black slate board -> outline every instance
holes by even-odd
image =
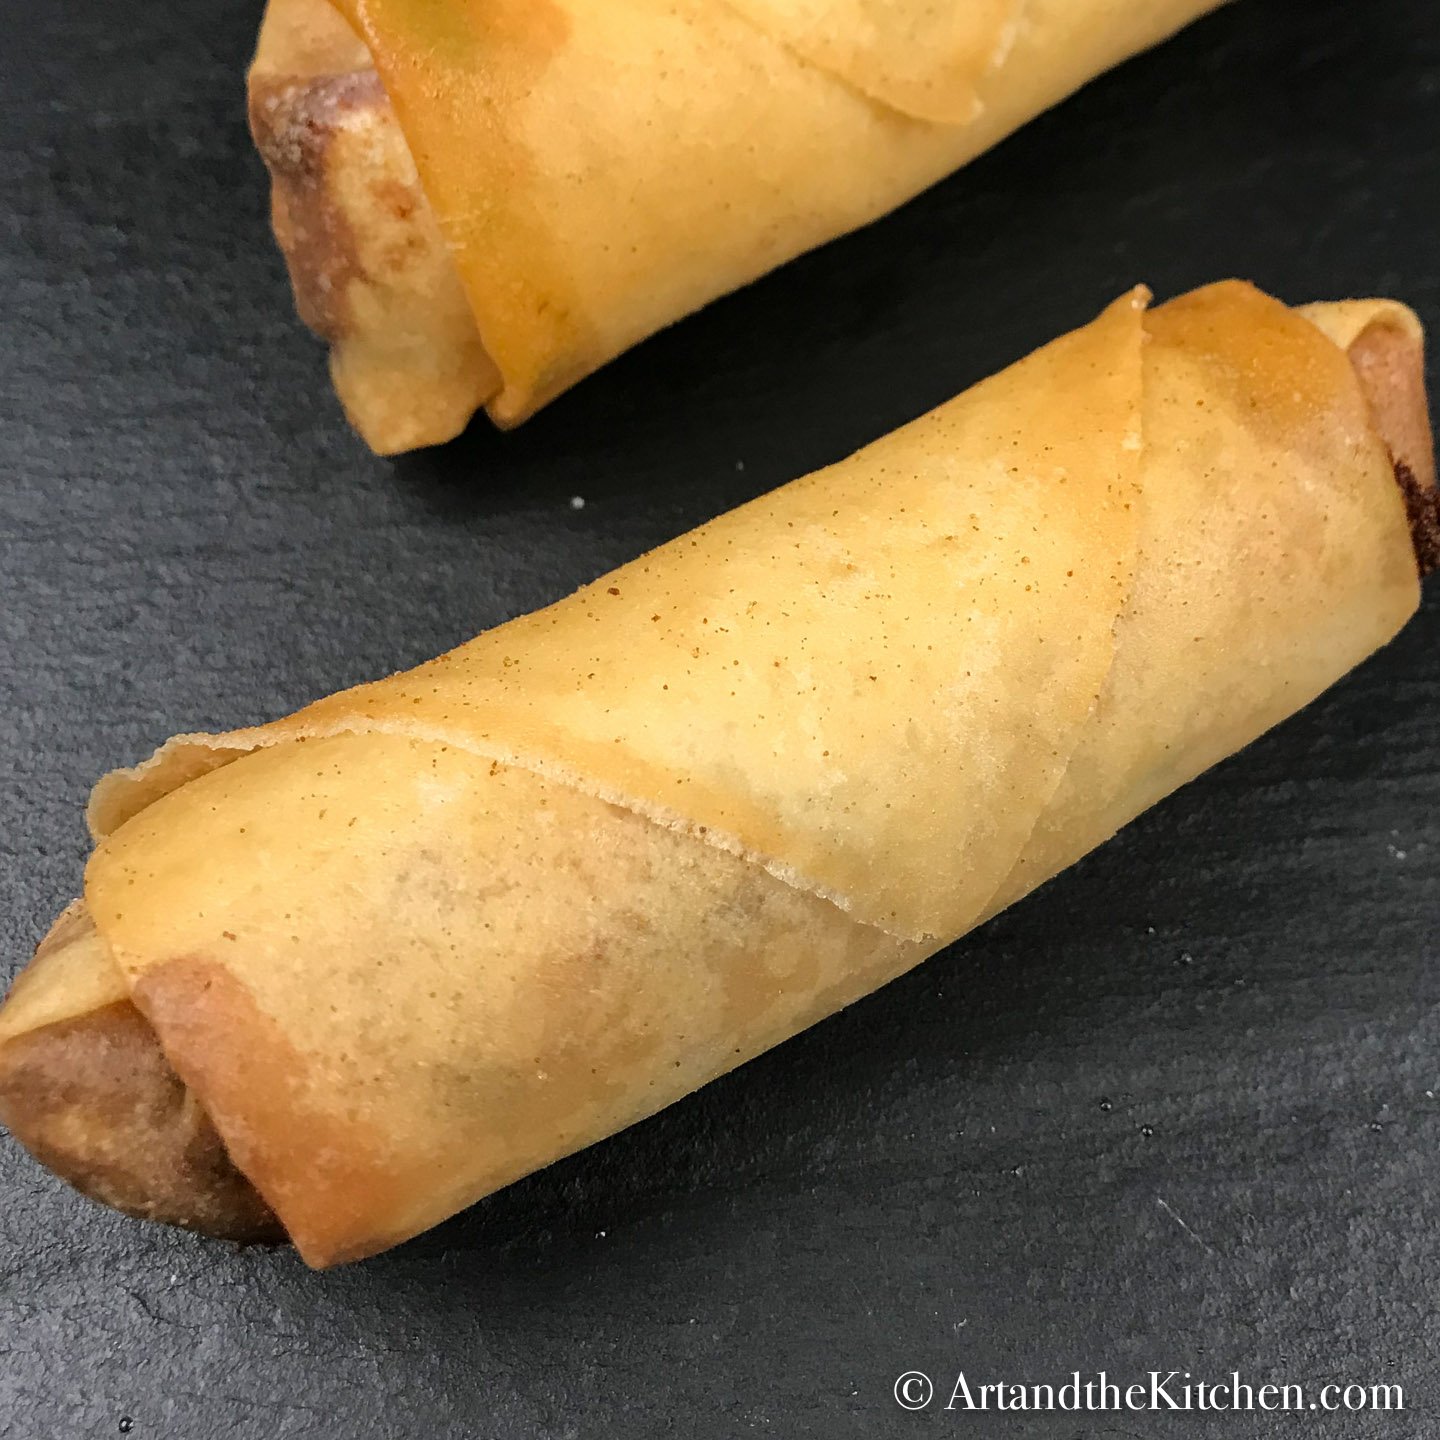
[[[286,1252],[240,1251],[130,1222],[81,1201],[7,1143],[0,1147],[0,1432],[19,1437],[133,1437],[1027,1436],[1440,1435],[1440,1252],[1430,1204],[1439,1135],[1440,601],[1436,593],[1401,640],[1301,716],[1168,802],[1037,896],[899,983],[649,1122],[514,1187],[392,1255],[320,1276]],[[192,0],[142,7],[72,0],[8,12],[0,45],[0,955],[14,968],[79,882],[88,783],[176,730],[253,722],[343,684],[415,662],[891,428],[1088,315],[1139,278],[1162,294],[1235,272],[1293,298],[1395,292],[1440,326],[1440,25],[1431,0],[1244,0],[1106,79],[897,215],[785,270],[633,352],[508,438],[480,425],[447,449],[389,464],[370,457],[338,417],[317,345],[298,328],[265,223],[265,183],[244,135],[241,78],[259,7]],[[1237,1367],[1255,1381],[1401,1383],[1406,1416],[986,1415],[900,1410],[891,1389],[901,1371],[1030,1382],[1180,1369],[1214,1381]]]

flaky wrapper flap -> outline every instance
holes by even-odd
[[[514,620],[413,671],[329,697],[270,727],[173,743],[147,767],[102,781],[92,813],[100,834],[171,785],[246,749],[296,738],[373,730],[434,740],[538,772],[750,856],[795,885],[826,896],[863,921],[909,939],[951,939],[970,923],[1008,871],[1058,779],[1113,660],[1115,622],[1134,572],[1143,295],[1136,291],[1098,318],[859,454],[731,512],[541,611]]]
[[[725,0],[730,5],[811,64],[838,76],[863,94],[913,119],[955,126],[975,122],[1000,89],[1026,83],[1024,72],[1036,37],[1045,37],[1064,25],[1059,12],[1074,7],[1073,0],[968,0],[964,3],[937,3],[933,0]],[[1154,38],[1191,20],[1198,8],[1185,0],[1105,0],[1087,7],[1086,28],[1100,32],[1141,28]],[[1018,71],[1010,68],[1018,52]]]
[[[899,0],[895,3],[854,0],[727,0],[734,8],[809,62],[838,75],[863,93],[917,119],[959,124],[973,119],[982,106],[978,88],[985,77],[1002,66],[1017,37],[1028,0],[977,0],[964,4],[934,4],[932,0]]]

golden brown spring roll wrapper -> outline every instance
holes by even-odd
[[[1161,40],[1221,0],[986,0],[940,7],[927,0],[606,0],[270,0],[250,83],[254,133],[275,177],[276,225],[305,318],[332,342],[335,383],[354,423],[378,451],[448,439],[481,402],[500,425],[513,424],[640,339],[799,254],[888,212],[1120,60]]]
[[[1079,856],[1166,792],[1292,712],[1395,632],[1417,605],[1418,574],[1404,497],[1348,346],[1383,334],[1376,356],[1419,350],[1415,317],[1390,301],[1296,313],[1244,285],[1226,283],[1145,313],[1143,293],[860,454],[707,525],[538,614],[507,624],[428,666],[324,701],[274,725],[217,737],[183,737],[96,788],[86,901],[101,943],[83,947],[82,968],[112,969],[244,1172],[311,1264],[355,1258],[407,1237],[509,1180],[638,1119],[889,979]],[[18,992],[0,1013],[0,1063],[35,1025]],[[32,997],[74,983],[39,963],[27,982]],[[1422,408],[1401,430],[1429,453]]]

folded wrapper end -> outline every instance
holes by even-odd
[[[1347,349],[1369,401],[1377,429],[1389,447],[1403,498],[1422,579],[1440,568],[1440,493],[1437,489],[1435,455],[1426,392],[1422,333],[1396,323],[1371,323]]]
[[[1368,402],[1375,428],[1389,450],[1406,510],[1417,562],[1422,579],[1440,568],[1440,506],[1433,436],[1426,386],[1423,327],[1408,308],[1393,302],[1352,301],[1303,307],[1300,311],[1346,351]]]
[[[329,344],[331,378],[350,422],[375,453],[389,455],[451,440],[501,387],[500,373],[483,346],[452,258],[425,196],[407,145],[363,44],[327,0],[291,0],[269,6],[247,86],[251,135],[272,179],[272,225],[289,273],[298,312],[306,325]]]
[[[118,968],[80,901],[63,913],[0,1008],[0,1119],[35,1157],[82,1192],[128,1214],[174,1224],[219,1238],[247,1241],[284,1239],[284,1230],[261,1196],[235,1166],[203,1109],[169,1066],[153,1030],[130,1002]],[[1375,429],[1389,448],[1408,514],[1417,563],[1422,576],[1440,563],[1440,507],[1424,380],[1423,334],[1412,312],[1391,302],[1350,302],[1310,307],[1302,312],[1350,356],[1371,410]]]
[[[0,1119],[35,1158],[82,1193],[128,1215],[165,1222],[217,1238],[249,1243],[285,1241],[284,1228],[245,1177],[235,1168],[206,1113],[166,1060],[152,1028],[131,1002],[82,901],[76,901],[57,919],[10,993],[3,1018],[14,1021],[22,1004],[34,1018],[44,1018],[46,1006],[79,1011],[15,1033],[0,1032]]]

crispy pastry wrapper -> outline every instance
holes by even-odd
[[[249,82],[252,129],[272,174],[276,234],[286,254],[303,318],[332,344],[332,376],[350,417],[373,448],[386,453],[451,438],[482,403],[497,423],[512,425],[637,341],[797,255],[886,213],[1122,59],[1161,40],[1221,0],[888,0],[450,0],[270,0]]]
[[[1078,330],[848,459],[729,513],[537,613],[516,619],[417,669],[328,698],[270,726],[181,738],[96,786],[85,900],[96,942],[60,950],[74,973],[34,966],[0,1014],[0,1056],[33,1031],[128,997],[244,1174],[312,1265],[357,1258],[413,1235],[495,1188],[641,1118],[892,978],[1075,860],[1159,798],[1287,716],[1391,637],[1417,607],[1420,572],[1388,436],[1403,434],[1413,476],[1429,464],[1415,317],[1388,300],[1293,311],[1241,283],[1222,283],[1149,311],[1139,289]],[[1412,391],[1384,430],[1350,353],[1380,336],[1374,355],[1408,355],[1383,393]]]

